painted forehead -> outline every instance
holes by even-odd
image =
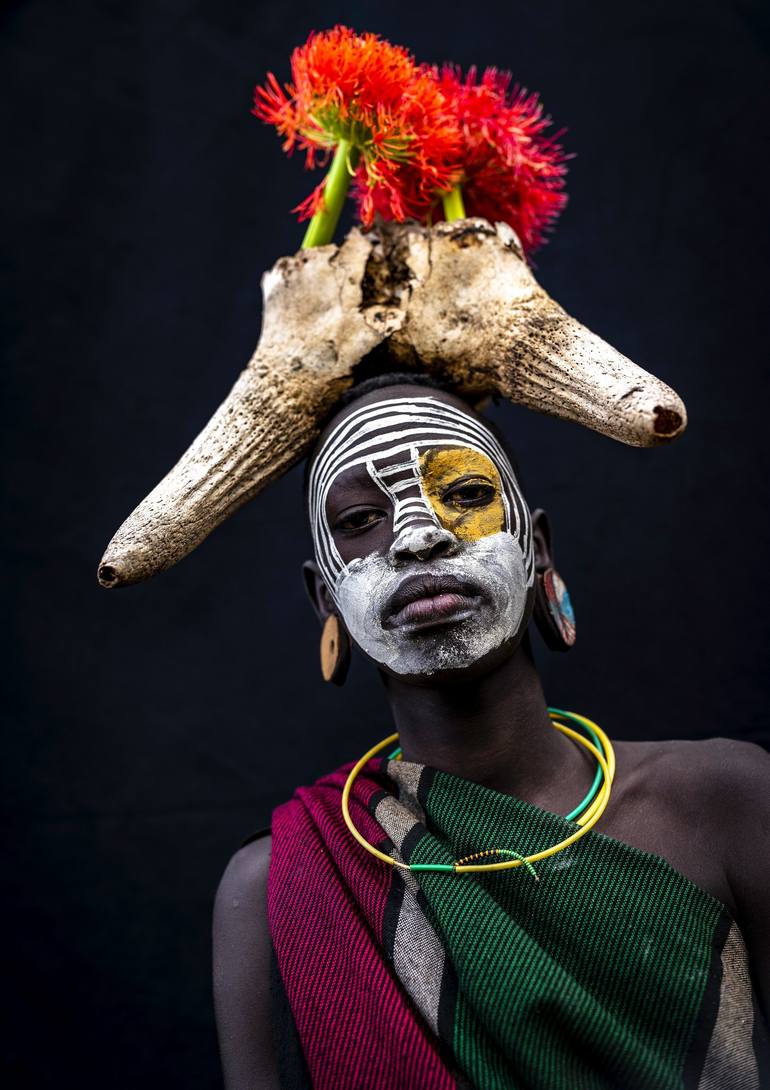
[[[490,513],[484,533],[505,529],[518,538],[525,556],[531,554],[531,525],[527,508],[517,484],[510,461],[494,436],[477,419],[448,403],[428,396],[392,399],[367,405],[349,414],[329,433],[311,468],[308,491],[311,524],[317,560],[328,585],[333,589],[347,569],[334,545],[326,516],[326,502],[332,485],[340,474],[353,468],[363,468],[382,491],[389,496],[394,507],[394,534],[398,534],[416,520],[441,522],[436,502],[442,478],[449,473],[500,476],[499,509]],[[471,530],[478,535],[478,524]]]

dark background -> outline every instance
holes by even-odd
[[[219,1078],[209,985],[209,916],[217,880],[231,852],[295,787],[357,756],[391,729],[375,673],[357,662],[343,691],[324,686],[317,665],[317,632],[298,575],[310,547],[301,509],[299,468],[220,528],[196,553],[155,581],[115,593],[97,587],[95,567],[112,532],[176,459],[226,393],[259,336],[260,274],[303,237],[289,212],[313,182],[249,112],[252,87],[271,68],[286,76],[290,47],[339,20],[411,46],[420,59],[506,67],[543,97],[571,149],[570,204],[552,241],[538,256],[538,278],[570,312],[679,390],[689,407],[690,429],[672,448],[642,452],[508,405],[492,411],[517,448],[530,498],[553,515],[559,564],[576,604],[580,643],[569,657],[540,656],[549,700],[592,716],[617,738],[730,736],[770,744],[765,700],[768,645],[767,297],[761,246],[767,227],[767,32],[761,4],[724,2],[419,4],[158,2],[7,4],[2,57],[8,276],[2,291],[6,341],[5,564],[9,649],[1,801],[9,839],[3,855],[5,1065],[17,1086],[44,1087],[217,1087]]]

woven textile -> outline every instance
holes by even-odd
[[[354,841],[341,818],[341,793],[350,764],[304,788],[275,810],[267,911],[280,982],[293,1017],[310,1085],[331,1090],[458,1088],[538,1090],[671,1090],[689,1087],[753,1090],[758,1084],[752,1041],[754,1015],[743,941],[726,908],[659,858],[592,831],[574,845],[537,865],[538,882],[522,868],[490,874],[407,873],[375,859]],[[529,855],[563,839],[576,828],[563,819],[509,796],[422,765],[376,758],[360,773],[351,796],[351,817],[369,842],[404,862],[448,862],[484,848],[501,847]]]

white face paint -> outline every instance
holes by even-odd
[[[351,564],[347,576],[341,581],[338,597],[340,612],[352,637],[373,660],[396,673],[415,676],[467,667],[496,649],[517,632],[524,616],[528,587],[524,559],[517,542],[508,532],[501,532],[464,547],[458,554],[430,562],[430,573],[440,577],[446,574],[479,587],[482,593],[480,602],[463,613],[457,613],[455,622],[416,632],[405,626],[390,628],[383,623],[383,614],[387,615],[387,603],[414,568],[394,569],[389,556],[373,554]]]
[[[337,607],[353,639],[376,662],[400,675],[422,676],[467,667],[513,638],[521,630],[534,573],[531,519],[509,461],[496,439],[478,420],[453,405],[429,396],[380,401],[351,412],[330,434],[315,458],[309,480],[309,505],[316,560]],[[393,536],[391,547],[345,563],[337,550],[327,516],[327,498],[340,473],[361,465],[379,489],[392,516]],[[457,510],[451,499],[454,479],[462,482],[474,477],[489,491],[483,509]]]

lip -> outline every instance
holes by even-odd
[[[383,627],[390,629],[398,628],[410,632],[414,632],[444,624],[456,623],[469,617],[477,609],[481,599],[479,588],[475,585],[451,575],[424,572],[405,579],[390,598],[383,612]]]

